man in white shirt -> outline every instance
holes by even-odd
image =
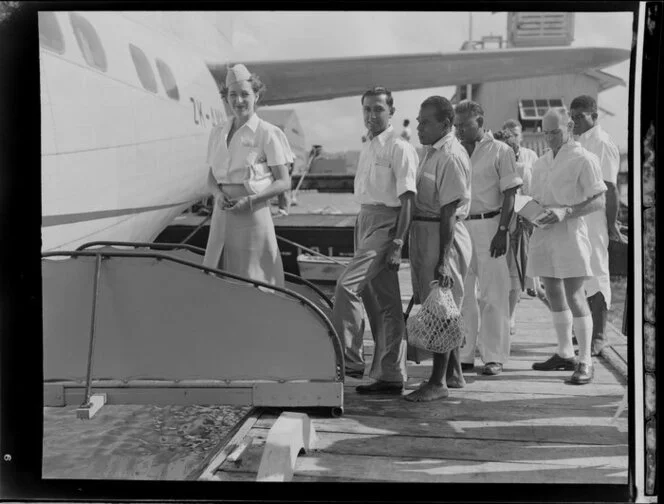
[[[527,165],[530,166],[538,159],[537,153],[533,150],[523,146],[523,133],[521,124],[515,119],[509,119],[503,124],[502,129],[510,131],[516,138],[519,146],[519,159]]]
[[[593,356],[599,355],[601,349],[609,343],[606,333],[607,312],[611,304],[611,294],[608,247],[610,240],[626,243],[626,239],[619,231],[617,221],[619,206],[619,195],[617,187],[617,180],[620,162],[619,150],[609,136],[597,122],[597,104],[594,98],[582,94],[570,103],[570,114],[574,124],[573,133],[583,148],[596,155],[599,160],[604,182],[607,187],[605,208],[585,216],[593,249],[591,263],[594,276],[585,283],[585,289],[593,320],[593,331],[591,352]]]
[[[354,194],[361,207],[355,226],[355,255],[337,282],[331,320],[345,347],[346,374],[355,378],[362,378],[364,370],[362,301],[366,310],[375,344],[374,355],[369,376],[375,379],[374,384],[357,386],[358,394],[401,394],[406,380],[406,356],[405,325],[397,273],[401,261],[402,247],[410,226],[416,191],[416,176],[418,157],[414,147],[397,134],[389,122],[395,111],[391,92],[383,87],[375,87],[365,92],[361,99],[365,125],[369,131],[367,141],[362,147],[354,183]]]
[[[467,330],[466,343],[461,352],[462,370],[467,371],[474,367],[475,349],[477,344],[484,364],[483,373],[489,375],[497,375],[501,373],[510,353],[509,303],[510,275],[505,255],[508,244],[507,230],[513,213],[515,192],[523,183],[517,172],[514,150],[507,145],[494,139],[490,131],[484,129],[484,112],[480,104],[466,100],[456,106],[454,123],[457,136],[470,155],[471,169],[471,199],[469,213],[465,223],[472,240],[472,257],[465,283],[462,311]]]

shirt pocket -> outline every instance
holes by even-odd
[[[377,158],[372,164],[370,180],[371,185],[378,190],[384,193],[390,193],[396,182],[393,172],[391,168],[391,163],[385,159]]]

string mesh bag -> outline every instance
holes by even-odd
[[[408,343],[418,348],[437,353],[444,353],[465,344],[465,331],[461,314],[455,302],[450,288],[441,286],[437,281],[432,281],[431,290],[418,313],[408,318],[407,325]]]

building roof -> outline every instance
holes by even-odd
[[[599,92],[606,90],[619,85],[624,87],[627,83],[621,78],[598,69],[592,69],[584,72],[584,74],[589,76],[595,79],[599,82]]]

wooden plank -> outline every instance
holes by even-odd
[[[325,407],[342,407],[344,388],[342,382],[308,382],[294,383],[258,383],[254,385],[252,402],[255,406],[270,407],[312,407],[316,406]]]
[[[499,382],[512,381],[528,385],[533,383],[550,384],[552,391],[557,385],[568,386],[565,382],[570,379],[573,371],[537,371],[532,369],[532,364],[538,359],[530,359],[526,360],[511,358],[509,362],[505,364],[503,373],[496,376],[485,376],[481,374],[482,364],[478,360],[476,367],[472,372],[464,373],[467,382],[471,384],[481,381],[492,382]],[[616,378],[615,374],[608,368],[603,359],[595,359],[595,375],[591,385],[622,385]],[[409,362],[407,372],[410,381],[420,380],[428,378],[431,372],[432,360],[427,360],[417,364]]]
[[[398,435],[412,438],[417,437],[518,441],[526,443],[562,443],[596,445],[610,445],[627,443],[627,418],[623,416],[613,421],[616,407],[605,411],[604,417],[546,416],[539,418],[505,419],[504,415],[499,420],[487,417],[456,419],[453,415],[436,417],[425,414],[397,418],[380,415],[345,416],[341,418],[312,418],[313,424],[318,432],[377,435]],[[275,418],[263,418],[256,424],[257,428],[270,428]]]
[[[291,481],[298,455],[302,449],[307,453],[312,449],[317,439],[315,431],[308,416],[302,413],[284,412],[280,416],[269,430],[263,441],[264,447],[257,473],[257,481]]]
[[[486,418],[519,419],[541,416],[554,418],[559,417],[566,412],[568,416],[609,416],[621,399],[624,392],[620,394],[589,396],[575,396],[548,394],[524,394],[469,391],[465,389],[450,389],[450,397],[444,400],[431,403],[408,403],[401,397],[369,397],[347,391],[345,398],[345,416],[383,416],[397,418],[428,419],[453,418]]]
[[[252,405],[252,388],[154,388],[150,387],[140,388],[124,388],[107,388],[103,390],[107,395],[107,404],[133,404],[166,405]],[[85,396],[85,386],[79,387],[66,387],[64,392],[66,405],[81,404]]]
[[[622,467],[626,469],[628,464],[628,445],[626,437],[623,443],[608,445],[596,445],[541,442],[526,443],[512,440],[482,440],[457,438],[415,437],[404,435],[396,435],[326,432],[320,431],[316,444],[316,452],[363,456],[411,458],[426,458],[448,460],[463,460],[530,463],[535,464],[551,463],[575,467],[607,465],[616,464],[622,457]],[[252,446],[259,446],[266,443],[269,430],[256,427],[252,431],[253,441]]]
[[[94,417],[94,416],[103,406],[107,401],[107,397],[106,393],[95,393],[90,396],[88,403],[76,409],[76,417],[80,419],[88,420]]]
[[[201,467],[191,472],[188,479],[214,480],[213,476],[218,467],[221,466],[228,457],[243,441],[245,437],[256,423],[263,411],[256,409],[252,409],[244,419],[239,423],[236,426],[221,443],[221,449],[217,451],[212,457],[205,460]]]
[[[625,457],[607,457],[598,464],[585,467],[544,462],[535,464],[528,462],[501,462],[466,460],[459,460],[421,457],[413,458],[392,456],[384,457],[342,455],[324,452],[319,452],[299,457],[295,467],[295,475],[316,478],[333,476],[344,481],[436,482],[463,483],[555,483],[627,484],[627,472],[624,461]],[[228,467],[226,477],[229,481],[237,470],[243,473],[256,473],[262,451],[260,446],[252,445],[245,455],[242,468]]]

